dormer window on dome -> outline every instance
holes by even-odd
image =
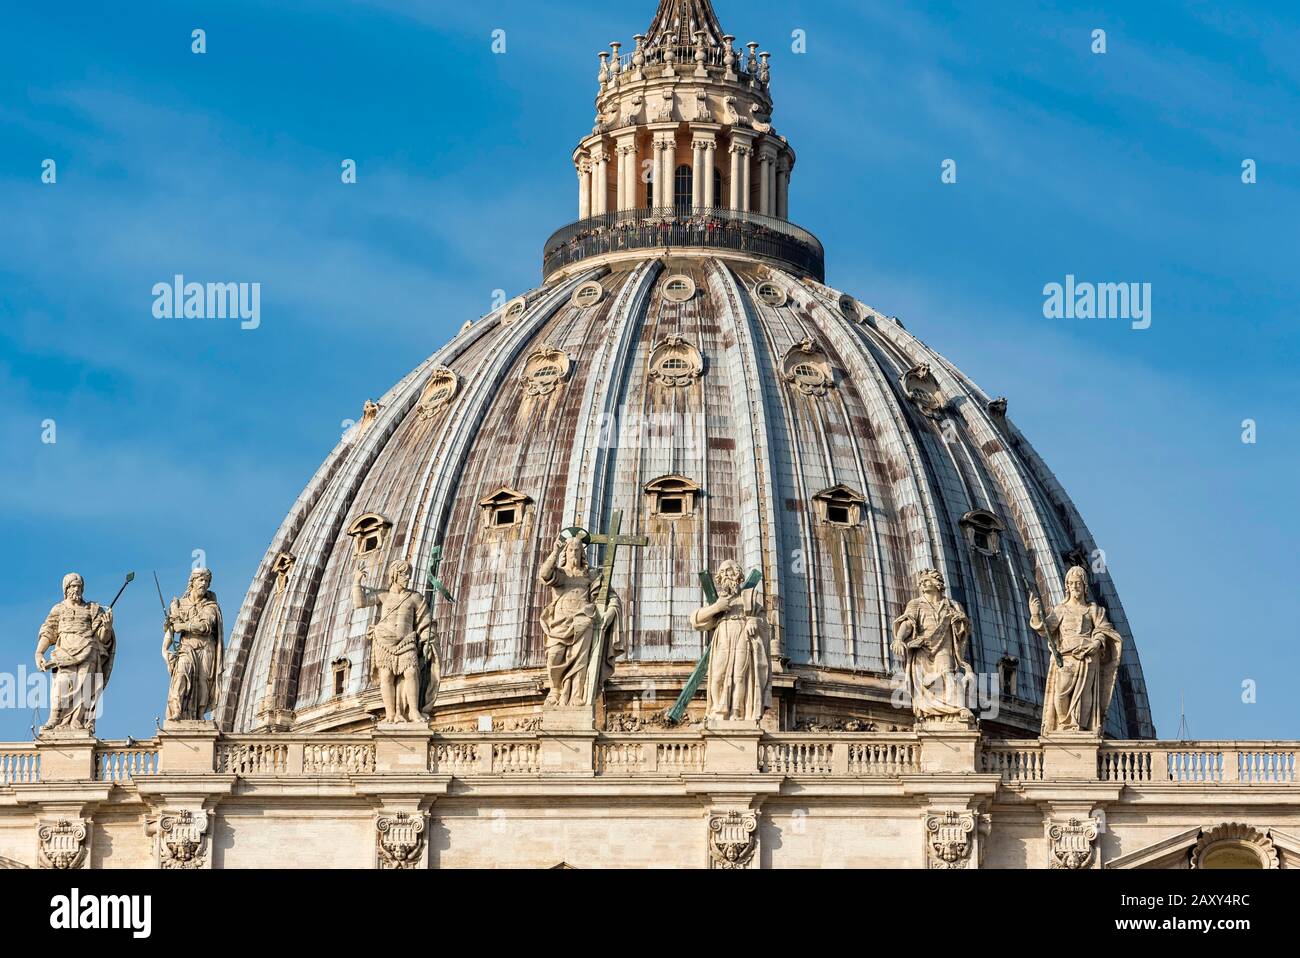
[[[866,500],[863,496],[847,486],[841,484],[818,493],[813,498],[814,509],[818,520],[823,523],[835,526],[850,528],[860,525],[865,515]]]
[[[376,513],[368,513],[355,520],[349,527],[347,533],[354,541],[354,553],[357,559],[372,555],[380,550],[392,525],[388,519]]]
[[[672,388],[688,386],[703,375],[703,359],[698,349],[680,336],[670,336],[655,347],[650,356],[649,363],[649,377],[652,383]]]
[[[997,516],[986,510],[975,510],[965,514],[960,521],[961,525],[972,548],[979,553],[988,556],[998,556],[1001,550],[1001,538],[1004,528]]]
[[[654,480],[646,484],[645,491],[649,516],[670,520],[694,516],[700,491],[699,485],[686,477],[678,475],[667,475]]]
[[[834,374],[824,350],[809,339],[793,346],[787,353],[783,363],[783,378],[799,392],[810,397],[822,397],[828,394],[835,384]]]
[[[507,528],[522,525],[533,500],[525,494],[508,487],[503,487],[481,500],[479,504],[483,517],[484,527],[488,530]]]

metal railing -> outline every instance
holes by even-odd
[[[555,232],[544,245],[543,272],[547,278],[561,269],[595,256],[634,250],[708,249],[742,252],[786,263],[822,282],[825,276],[824,248],[814,235],[789,221],[763,214],[719,208],[692,210],[688,208],[661,207],[615,211],[578,221]]]

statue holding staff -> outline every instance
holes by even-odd
[[[69,573],[62,581],[64,599],[52,608],[39,632],[35,657],[39,670],[52,672],[50,716],[40,730],[42,734],[61,727],[93,732],[103,692],[111,675],[116,649],[112,604],[107,608],[84,601],[84,579],[79,573]]]

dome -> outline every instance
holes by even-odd
[[[580,219],[544,244],[544,284],[470,324],[376,401],[319,468],[277,532],[243,603],[231,637],[220,722],[231,730],[348,728],[370,723],[381,707],[366,636],[375,610],[353,606],[357,569],[374,583],[393,560],[406,559],[426,579],[443,666],[434,727],[470,727],[487,714],[504,729],[529,727],[547,692],[541,614],[549,599],[538,570],[564,529],[620,530],[645,542],[616,550],[611,584],[623,601],[623,653],[605,690],[606,725],[662,721],[704,650],[689,615],[702,604],[699,573],[731,560],[762,574],[762,594],[779,656],[773,675],[773,719],[783,729],[911,725],[911,713],[892,706],[891,624],[916,593],[916,573],[935,567],[971,619],[970,664],[1002,692],[983,726],[1012,735],[1037,734],[1049,652],[1027,622],[1028,585],[1054,605],[1071,564],[1088,563],[1091,591],[1125,641],[1106,731],[1130,739],[1154,735],[1139,660],[1118,595],[1105,569],[1091,563],[1097,547],[1068,495],[1009,418],[1006,400],[991,397],[899,323],[824,281],[821,245],[788,218],[793,151],[772,126],[768,56],[734,52],[707,0],[665,0],[631,55],[602,53],[597,126],[575,151]],[[655,171],[644,193],[635,172],[644,160]]]

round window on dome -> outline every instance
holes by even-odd
[[[669,277],[664,283],[663,289],[665,298],[673,302],[687,302],[695,295],[696,289],[695,282],[688,276],[677,274]]]
[[[582,309],[589,308],[598,304],[603,299],[604,289],[598,281],[589,281],[579,286],[575,291],[571,299],[572,305]]]
[[[527,300],[523,297],[518,297],[506,306],[504,314],[504,320],[506,324],[512,323],[522,316],[527,307]]]
[[[856,303],[852,298],[846,294],[841,297],[839,301],[839,305],[842,312],[845,317],[854,322],[859,322],[862,318]]]
[[[759,300],[769,306],[776,307],[785,306],[788,301],[788,297],[785,291],[772,282],[762,282],[756,289],[756,294]]]

